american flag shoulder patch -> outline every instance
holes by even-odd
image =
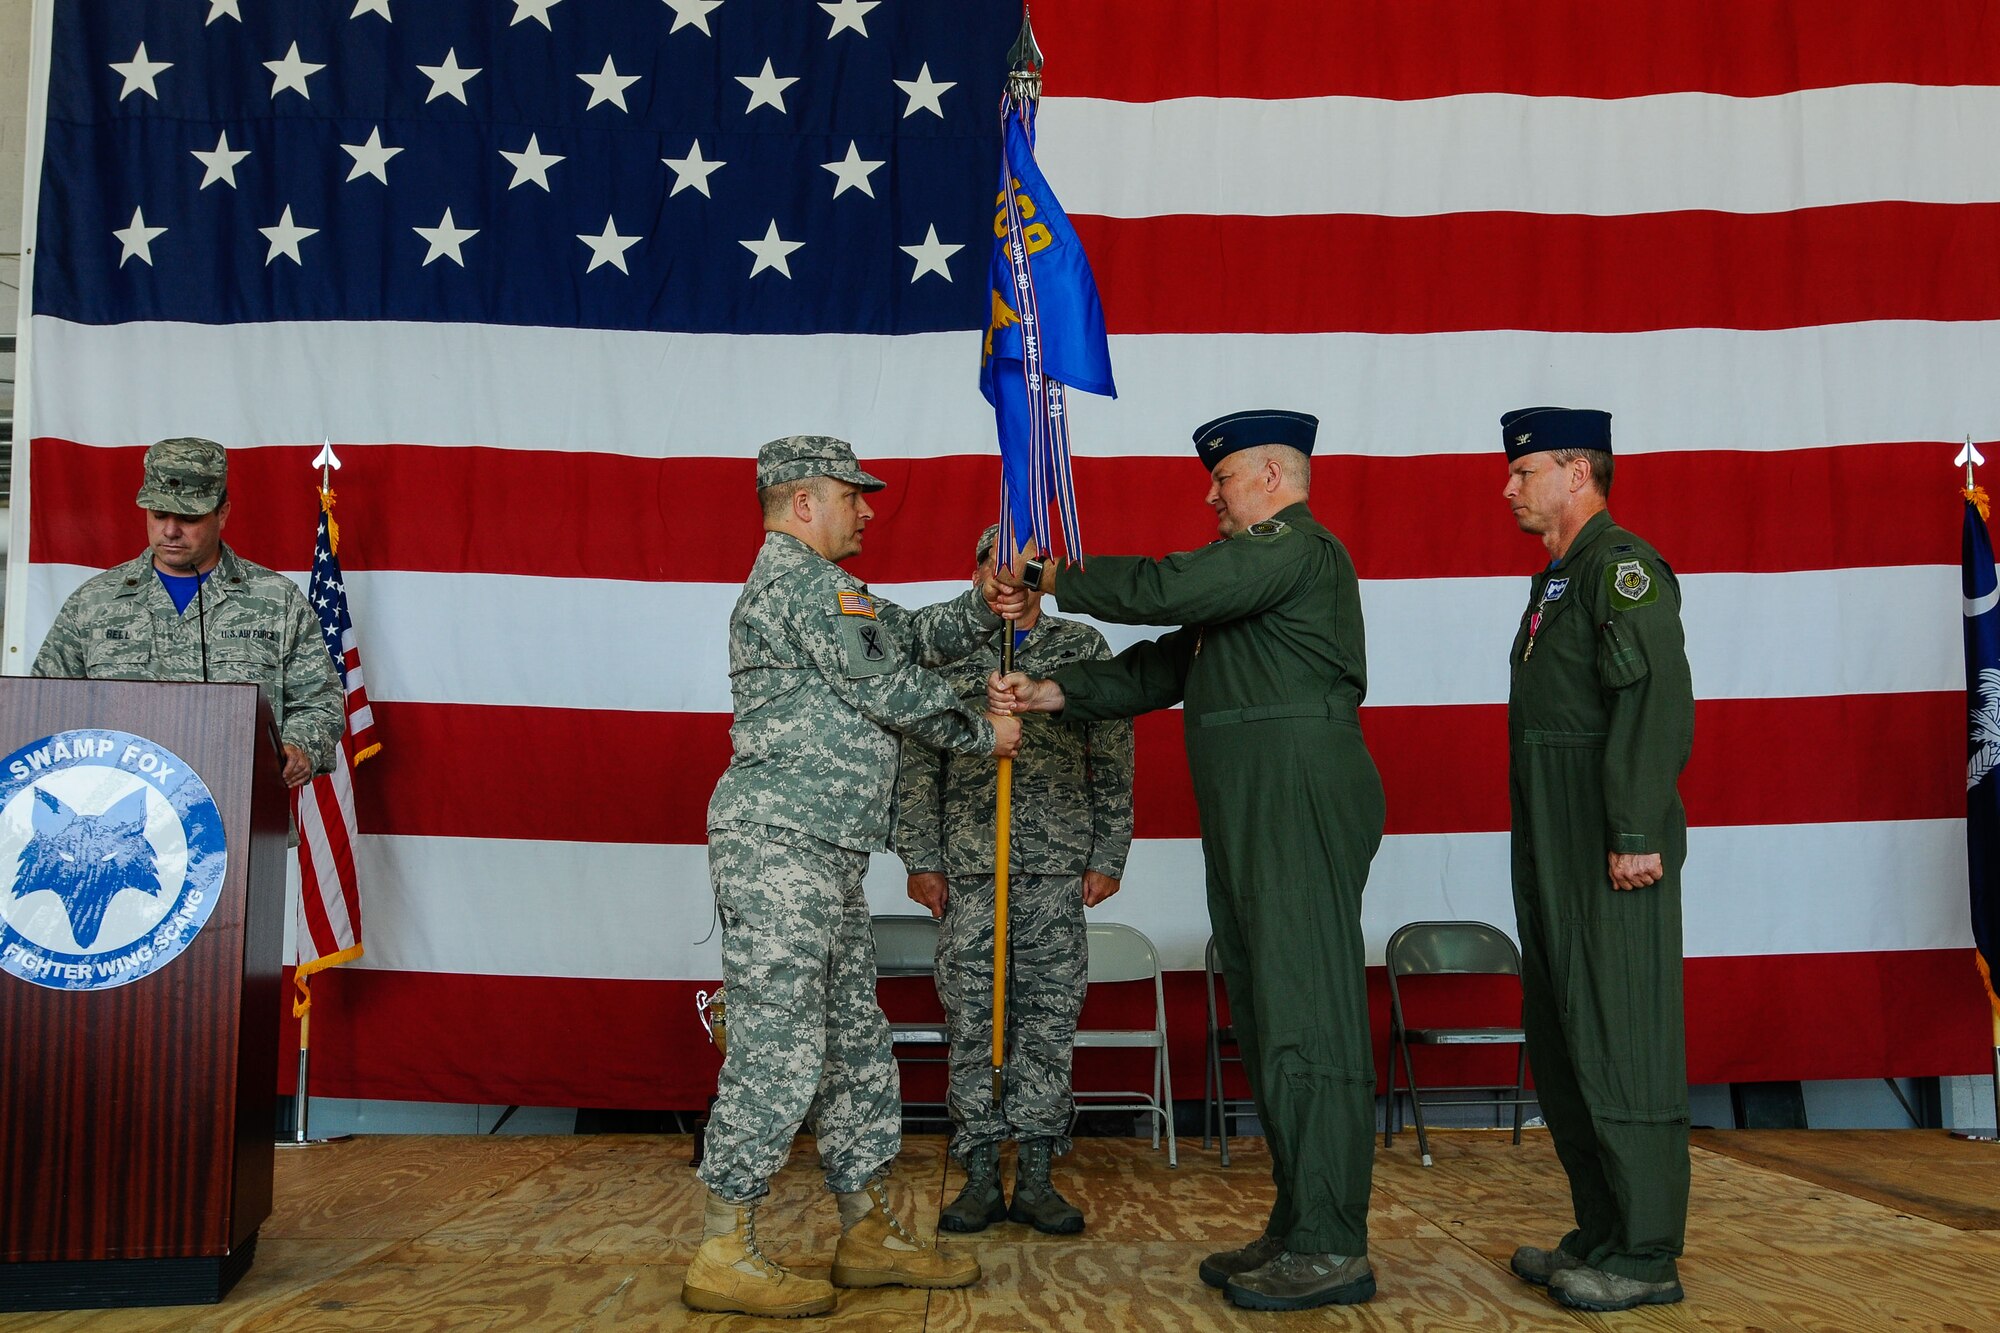
[[[876,618],[875,604],[872,599],[864,594],[844,590],[837,593],[840,614]]]

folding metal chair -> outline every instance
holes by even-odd
[[[927,915],[880,914],[871,916],[878,979],[927,976],[935,981],[935,959],[939,936],[939,922]],[[892,1044],[897,1047],[915,1046],[923,1053],[897,1051],[897,1060],[913,1064],[949,1064],[949,1037],[945,1020],[900,1021],[890,1018]],[[906,1101],[904,1106],[944,1112],[944,1103]],[[927,1120],[943,1117],[926,1115],[919,1118]]]
[[[1390,999],[1390,1064],[1383,1141],[1387,1148],[1401,1123],[1395,1057],[1400,1052],[1423,1165],[1431,1166],[1421,1097],[1410,1053],[1411,1044],[1445,1047],[1512,1045],[1518,1046],[1516,1078],[1511,1097],[1468,1096],[1431,1101],[1430,1105],[1483,1104],[1514,1106],[1513,1143],[1520,1144],[1524,1108],[1536,1099],[1523,1096],[1526,1070],[1525,1034],[1521,1027],[1410,1027],[1406,1024],[1401,983],[1407,978],[1452,975],[1499,975],[1520,978],[1520,953],[1510,938],[1498,928],[1484,923],[1460,921],[1407,923],[1390,937],[1385,952]],[[1452,1093],[1502,1092],[1492,1085],[1437,1085],[1422,1091]]]
[[[1221,1165],[1229,1165],[1229,1119],[1255,1106],[1249,1098],[1227,1098],[1224,1091],[1222,1066],[1225,1061],[1243,1065],[1232,1024],[1220,1022],[1217,983],[1220,975],[1212,936],[1205,945],[1204,956],[1207,1011],[1207,1067],[1205,1075],[1203,1138],[1202,1145],[1205,1150],[1210,1144],[1212,1130],[1219,1143]]]
[[[1175,1135],[1163,981],[1156,948],[1142,932],[1120,923],[1092,923],[1087,926],[1087,978],[1090,985],[1152,981],[1154,993],[1154,1024],[1146,1029],[1079,1028],[1074,1039],[1075,1048],[1151,1048],[1154,1052],[1154,1074],[1151,1094],[1134,1091],[1075,1092],[1079,1108],[1086,1098],[1103,1110],[1127,1110],[1145,1113],[1153,1120],[1152,1146],[1158,1148],[1164,1125],[1170,1168],[1179,1165]]]

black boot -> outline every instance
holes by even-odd
[[[1021,1141],[1012,1202],[1006,1215],[1010,1220],[1026,1223],[1043,1233],[1064,1235],[1080,1233],[1084,1228],[1084,1215],[1055,1189],[1050,1176],[1053,1141],[1047,1138]]]
[[[939,1230],[957,1233],[976,1233],[1007,1217],[1007,1211],[999,1180],[997,1145],[986,1145],[970,1150],[965,1162],[967,1182],[954,1201],[940,1211]]]

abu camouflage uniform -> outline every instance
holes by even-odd
[[[955,1128],[950,1151],[959,1158],[1007,1139],[1050,1140],[1054,1153],[1067,1152],[1072,1115],[1071,1052],[1085,988],[1087,955],[1081,875],[1087,870],[1121,879],[1132,834],[1133,732],[1129,719],[1073,724],[1033,714],[1024,717],[1021,749],[1012,766],[1013,818],[1010,839],[1008,1046],[1003,1103],[995,1106],[990,1077],[994,948],[997,762],[989,756],[948,755],[910,739],[904,742],[894,847],[910,874],[940,872],[950,877],[936,960],[937,991],[947,1014],[950,1042],[948,1106]],[[1043,615],[1016,649],[1016,668],[1042,678],[1068,663],[1109,658],[1103,635],[1083,622]],[[983,701],[988,673],[999,669],[1004,627],[971,655],[941,672],[963,700]]]
[[[733,757],[707,812],[710,872],[721,916],[730,1037],[699,1176],[720,1199],[741,1204],[764,1195],[802,1123],[811,1120],[828,1186],[836,1192],[858,1191],[893,1160],[900,1148],[900,1093],[888,1026],[878,1004],[872,936],[862,882],[870,852],[887,846],[900,731],[953,751],[991,753],[993,727],[918,663],[939,664],[965,655],[1000,623],[974,592],[915,613],[896,607],[791,535],[769,532],[730,620]]]
[[[304,751],[315,773],[331,773],[344,723],[343,695],[317,621],[299,587],[288,578],[239,556],[224,544],[218,562],[184,612],[178,611],[154,569],[151,549],[88,580],[65,601],[36,658],[31,672],[39,677],[257,684],[263,688],[282,742]]]

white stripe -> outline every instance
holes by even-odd
[[[1050,97],[1038,120],[1037,158],[1070,213],[1127,217],[1175,214],[1342,214],[1421,215],[1484,211],[1604,215],[1690,210],[1760,213],[1879,200],[1955,203],[2000,200],[2000,155],[1992,151],[1991,127],[2000,121],[2000,87],[1878,84],[1835,87],[1751,99],[1694,92],[1612,99],[1480,94],[1400,101],[1350,97],[1273,100],[1190,98],[1144,103]]]
[[[854,440],[864,458],[928,457],[990,450],[994,420],[973,386],[980,335],[733,337],[415,323],[85,326],[36,315],[37,435],[101,445],[142,445],[191,420],[228,445],[382,441],[675,457],[752,457],[765,440],[810,429]],[[1611,335],[1500,331],[1415,335],[1147,335],[1111,339],[1121,398],[1070,397],[1081,456],[1185,456],[1193,426],[1248,403],[1279,402],[1322,417],[1319,452],[1368,455],[1495,454],[1501,413],[1533,403],[1591,404],[1614,412],[1619,452],[1787,449],[1831,444],[2000,438],[2000,323],[1894,321],[1770,331],[1697,329]]]
[[[324,872],[319,877],[320,897],[326,914],[334,946],[329,952],[338,951],[359,942],[356,924],[349,910],[347,894],[351,886],[344,883],[337,873],[326,830],[329,815],[345,830],[350,849],[358,837],[358,822],[355,815],[351,773],[343,759],[325,779],[324,792],[320,781],[312,784],[313,804],[317,806],[321,840],[312,848]]]
[[[370,897],[367,966],[391,970],[623,978],[711,978],[720,975],[719,941],[712,935],[705,847],[364,836],[359,856]],[[1689,956],[1959,948],[1971,944],[1965,913],[1963,824],[1957,820],[1919,822],[1694,829],[1685,876],[1685,944]],[[1411,919],[1478,919],[1513,930],[1506,834],[1389,836],[1374,863],[1362,913],[1371,961],[1379,963],[1388,933]],[[1175,839],[1135,843],[1122,891],[1091,916],[1135,925],[1153,938],[1168,968],[1198,968],[1208,930],[1199,842]],[[875,912],[912,912],[900,861],[877,855],[866,884]]]
[[[2000,585],[1976,598],[1963,599],[1963,613],[1966,618],[1972,618],[1984,614],[2000,604]]]
[[[329,814],[338,819],[341,814],[337,793],[328,793],[329,801],[322,803],[318,781],[300,793],[297,805],[297,824],[300,841],[296,853],[301,865],[300,919],[296,935],[300,963],[343,949],[354,942],[353,930],[341,894],[339,878],[325,824]],[[305,894],[310,892],[326,912],[330,938],[322,940],[315,937],[304,914]],[[308,859],[313,872],[310,887],[303,872]]]
[[[359,872],[357,867],[346,882],[337,875],[321,876],[321,893],[329,925],[337,950],[347,948],[361,942],[358,915]],[[343,752],[326,781],[334,806],[334,817],[338,819],[352,850],[359,838],[358,822],[355,811],[351,770]],[[350,910],[349,894],[354,895],[354,910]],[[333,864],[329,847],[327,865],[331,868]],[[314,783],[316,796],[319,783]]]
[[[675,712],[729,712],[727,627],[738,586],[406,572],[349,573],[349,596],[374,636],[377,700]],[[1948,566],[1901,566],[1771,574],[1694,574],[1681,579],[1690,662],[1699,698],[1762,698],[1963,689],[1958,573]],[[1525,604],[1527,577],[1363,581],[1372,705],[1492,704],[1506,701],[1509,681],[1506,656]],[[95,570],[37,564],[28,579],[27,642],[37,647],[63,597]],[[891,599],[912,608],[958,595],[962,583],[877,585]],[[1103,625],[1114,649],[1159,632],[1145,627]]]

